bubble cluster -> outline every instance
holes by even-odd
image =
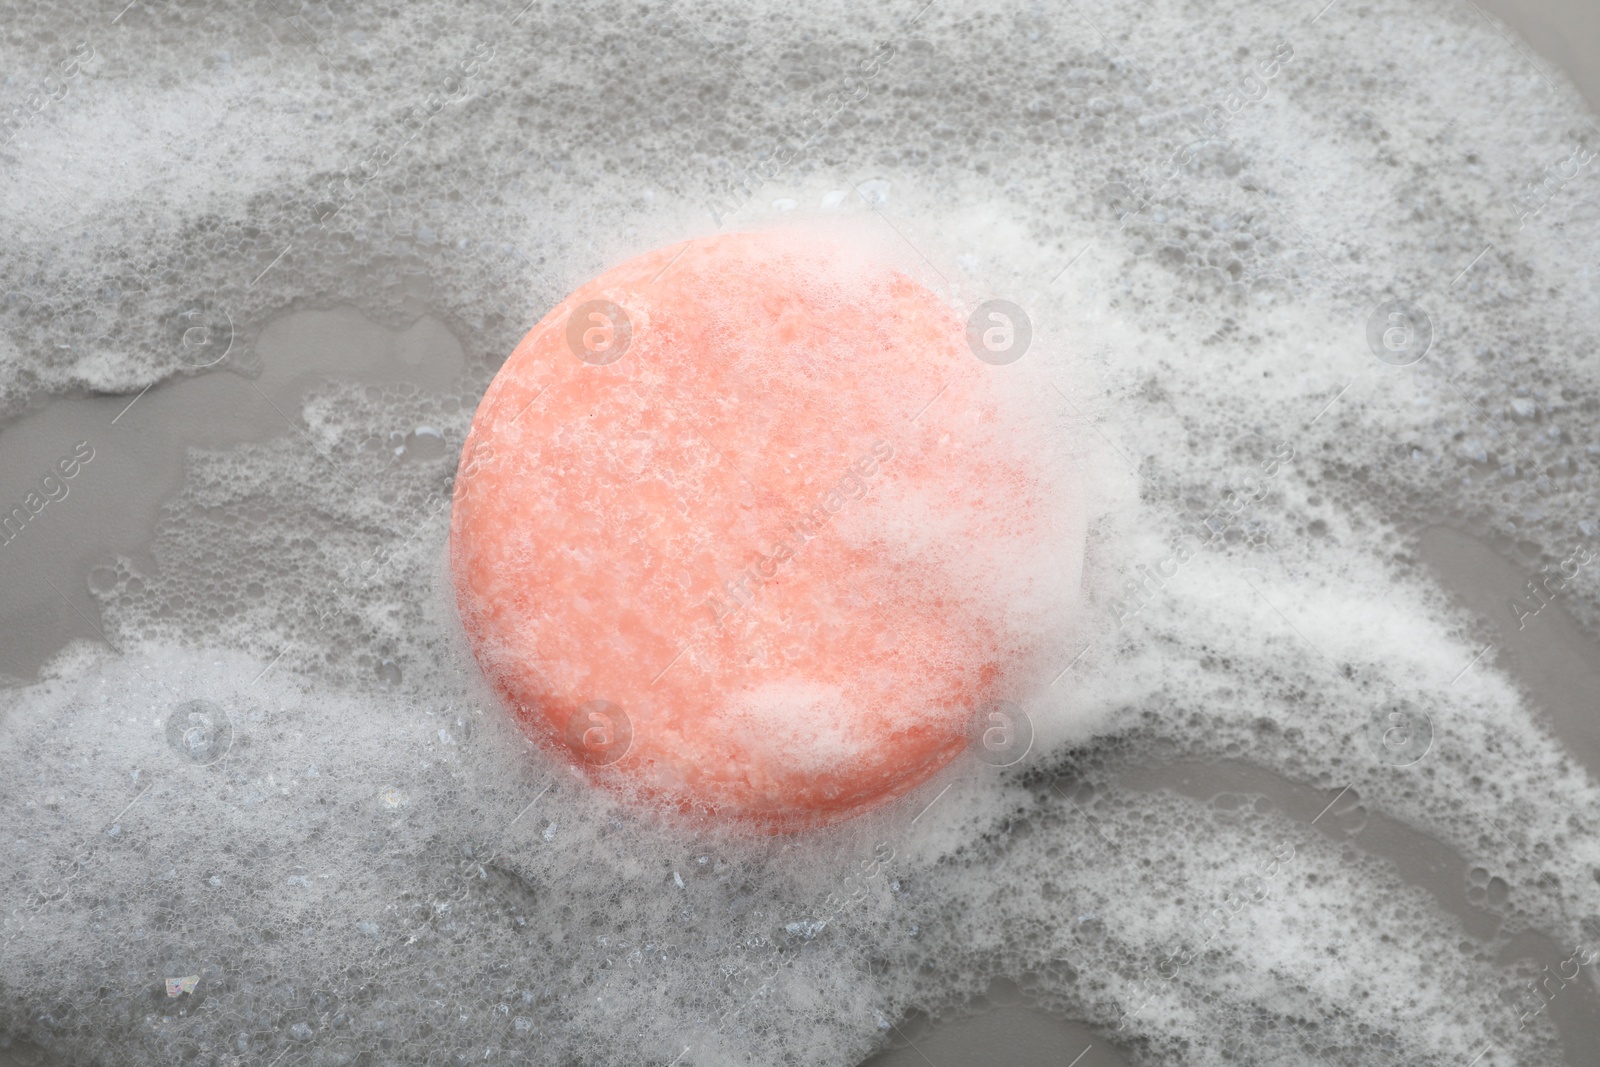
[[[176,375],[255,373],[260,330],[292,309],[348,305],[392,328],[431,312],[461,340],[466,369],[444,389],[330,380],[306,390],[276,439],[193,451],[148,545],[88,569],[85,585],[119,654],[73,645],[31,686],[0,692],[0,1037],[70,1063],[247,1062],[848,1063],[884,1046],[898,1020],[977,1010],[1004,980],[1144,1063],[1471,1063],[1557,1062],[1571,1042],[1530,990],[1593,995],[1550,974],[1596,947],[1597,800],[1591,773],[1483,647],[1482,628],[1440,593],[1414,550],[1420,531],[1447,523],[1489,544],[1592,630],[1600,607],[1584,548],[1596,538],[1595,199],[1583,176],[1524,191],[1594,133],[1573,92],[1550,85],[1475,12],[1429,1],[1335,7],[1314,24],[1284,4],[1155,5],[1074,16],[1019,4],[871,10],[840,4],[796,12],[616,5],[218,9],[146,4],[96,22],[52,10],[6,21],[4,106],[29,108],[2,135],[0,410],[10,415],[74,390],[129,393]],[[820,835],[756,840],[619,806],[523,745],[460,653],[441,565],[455,463],[478,397],[524,330],[582,280],[642,249],[777,217],[830,219],[904,243],[920,277],[976,321],[974,355],[1089,444],[1079,472],[1099,492],[1081,622],[1022,714],[975,718],[973,755],[891,809]],[[634,339],[603,314],[577,331],[574,356],[602,363]],[[605,715],[579,723],[574,743],[604,760],[625,734]],[[1459,873],[1424,887],[1406,875],[1418,854]],[[1222,763],[1230,785],[1182,788]]]

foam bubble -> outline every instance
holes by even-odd
[[[811,7],[802,18],[690,9],[316,11],[239,20],[226,13],[135,6],[108,29],[49,12],[18,22],[5,65],[27,84],[75,73],[7,137],[0,403],[8,413],[73,390],[134,392],[175,375],[246,373],[274,317],[292,307],[350,304],[389,328],[434,310],[466,353],[453,383],[320,383],[288,407],[282,438],[192,451],[148,551],[105,561],[87,583],[121,656],[77,645],[0,705],[0,1034],[50,1047],[65,1061],[404,1061],[851,1062],[911,1010],[949,1016],[1004,976],[1151,1062],[1473,1062],[1553,1062],[1565,1038],[1550,1019],[1589,987],[1513,959],[1536,931],[1587,970],[1594,936],[1595,784],[1415,557],[1417,533],[1438,522],[1468,530],[1543,581],[1541,598],[1600,625],[1592,566],[1573,563],[1594,537],[1594,206],[1578,151],[1594,132],[1570,88],[1551,88],[1476,13],[1427,2],[1307,12],[1257,3],[1202,14],[1160,3],[1075,17],[1004,4],[923,13]],[[556,300],[607,265],[684,236],[801,213],[876,234],[965,312],[1004,300],[1028,316],[1030,349],[1000,370],[1094,484],[1085,616],[1020,705],[1038,736],[1014,765],[972,757],[890,808],[816,836],[759,840],[655,818],[599,794],[523,745],[461,658],[441,566],[455,453],[498,361]],[[1458,899],[1421,888],[1372,840],[1386,818],[1462,867]],[[1146,769],[1232,762],[1248,800],[1191,795]],[[1384,339],[1396,301],[1427,315],[1427,355],[1403,366]],[[1426,721],[1432,743],[1397,747],[1387,731]]]

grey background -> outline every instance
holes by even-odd
[[[24,680],[68,639],[95,636],[91,604],[85,614],[66,613],[48,593],[52,574],[83,575],[114,546],[124,548],[123,531],[150,528],[161,500],[178,487],[185,444],[221,445],[276,436],[282,431],[275,407],[289,406],[321,372],[337,364],[340,375],[379,383],[436,374],[442,386],[460,366],[460,348],[438,322],[425,318],[398,338],[335,311],[299,321],[302,332],[261,340],[275,352],[253,387],[235,375],[199,376],[155,388],[129,423],[127,447],[106,450],[102,461],[86,470],[83,533],[72,543],[26,547],[37,554],[21,582],[0,592],[0,675]],[[1487,608],[1520,590],[1527,576],[1481,543],[1451,530],[1435,529],[1424,536],[1418,550],[1444,586],[1467,607],[1496,621],[1500,665],[1531,692],[1574,755],[1600,776],[1600,732],[1591,701],[1600,680],[1600,646],[1557,605],[1537,645],[1521,637]],[[999,980],[959,1018],[899,1020],[889,1050],[869,1061],[877,1067],[1052,1064],[1058,1067],[1106,1067],[1129,1062],[1112,1036],[1036,1010],[1017,983]],[[1592,106],[1600,111],[1600,4],[1578,0],[1479,0],[1483,9],[1509,23],[1544,64],[1563,67]],[[1378,814],[1371,814],[1353,841],[1424,887],[1468,928],[1496,921],[1469,896],[1463,864],[1448,849]],[[1321,794],[1245,765],[1196,764],[1132,769],[1119,784],[1130,789],[1174,789],[1203,799],[1224,791],[1265,794],[1286,811],[1321,807]],[[96,397],[57,401],[0,438],[0,483],[9,471],[37,469],[51,459],[46,443],[74,438],[76,426],[103,425],[128,398]],[[1600,1001],[1586,985],[1580,993],[1551,1004],[1571,1065],[1595,1063],[1600,1055]],[[1556,959],[1556,945],[1529,934],[1507,951],[1507,958]],[[0,1067],[47,1063],[38,1050],[20,1046],[0,1052]],[[81,577],[62,586],[81,590]]]

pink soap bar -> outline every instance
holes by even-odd
[[[604,272],[557,305],[519,344],[486,392],[463,450],[455,490],[450,549],[460,619],[486,677],[529,734],[606,784],[671,809],[787,830],[846,818],[916,786],[962,753],[976,709],[1008,694],[1041,640],[1019,598],[1008,560],[1050,538],[1039,477],[992,388],[999,369],[973,356],[962,320],[923,285],[842,244],[795,231],[714,236],[660,249]]]

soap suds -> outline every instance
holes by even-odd
[[[1531,1012],[1528,974],[1496,961],[1516,930],[1542,930],[1568,953],[1595,947],[1596,789],[1507,677],[1410,554],[1417,532],[1439,522],[1472,531],[1533,574],[1595,541],[1594,171],[1549,183],[1598,134],[1574,92],[1548,86],[1476,11],[1433,2],[1336,6],[1319,19],[1290,4],[1160,4],[1052,13],[1029,5],[745,12],[688,6],[255,12],[140,6],[90,22],[52,10],[12,20],[3,49],[10,109],[87,41],[95,56],[3,146],[0,405],[12,414],[66,391],[137,390],[197,370],[230,321],[241,361],[267,320],[295,306],[351,304],[391,329],[431,310],[461,339],[467,365],[452,387],[317,385],[289,415],[297,431],[269,442],[193,451],[151,548],[155,569],[115,560],[90,584],[117,649],[69,648],[37,684],[0,693],[0,1035],[50,1047],[65,1063],[471,1061],[847,1064],[880,1046],[908,1010],[950,1013],[1001,975],[1150,1064],[1556,1062],[1553,1011]],[[553,303],[610,264],[690,235],[796,217],[822,215],[903,246],[921,279],[965,309],[1006,298],[1030,314],[1034,351],[1004,368],[1019,400],[1066,429],[1095,492],[1082,619],[1022,704],[1040,732],[1026,761],[999,769],[972,757],[888,809],[808,838],[749,839],[640,815],[551,765],[506,722],[463,658],[441,565],[456,452],[497,364]],[[1462,855],[1503,930],[1477,938],[1389,868],[1322,832],[1371,808],[1425,831]],[[1244,760],[1324,791],[1328,814],[1232,809],[1116,787],[1118,769],[1171,754]],[[1391,299],[1413,301],[1432,321],[1429,354],[1408,368],[1381,363],[1367,345],[1368,318]],[[1427,716],[1433,744],[1406,765],[1373,740],[1372,713],[1403,701]],[[212,763],[183,741],[196,700],[227,715],[228,750]],[[1600,621],[1592,568],[1569,583],[1562,603],[1592,630]]]

